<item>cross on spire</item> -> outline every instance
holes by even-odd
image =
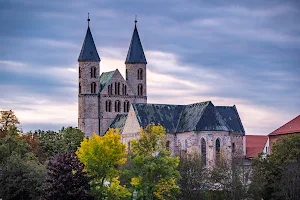
[[[135,15],[135,21],[134,21],[136,25],[137,21],[137,15]]]
[[[88,15],[88,20],[87,18],[88,24],[88,28],[89,26],[90,20],[89,16],[89,12]]]

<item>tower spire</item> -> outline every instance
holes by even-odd
[[[88,14],[88,18],[87,20],[88,22],[88,26],[86,34],[82,47],[78,60],[79,61],[100,61],[100,58],[97,51],[96,46],[93,39],[89,25],[90,20],[89,16],[89,12]]]
[[[140,39],[137,28],[136,23],[137,25],[137,16],[136,14],[134,23],[135,23],[134,29],[130,44],[127,56],[125,62],[125,64],[129,64],[140,63],[147,64],[146,58],[144,53]]]

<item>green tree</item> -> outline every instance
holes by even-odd
[[[143,130],[142,128],[141,131],[140,137],[137,141],[132,141],[132,153],[130,156],[130,161],[131,165],[129,165],[130,169],[128,170],[131,174],[131,181],[132,191],[137,191],[137,199],[142,199],[146,200],[151,199],[161,199],[159,200],[168,199],[176,199],[175,195],[179,193],[179,187],[177,183],[180,175],[177,169],[179,162],[179,157],[172,157],[169,150],[167,150],[166,145],[166,133],[164,127],[158,125],[150,124]]]
[[[272,199],[300,199],[300,175],[294,168],[298,166],[300,161],[300,135],[290,135],[280,139],[273,145],[272,154],[265,159],[260,157],[254,160],[253,167],[252,182],[250,186],[249,193],[253,199],[262,199],[262,198],[267,200]],[[298,190],[296,186],[296,188],[292,191],[287,194],[283,189],[288,185],[288,181],[291,186],[299,185]],[[286,175],[290,177],[286,180]],[[293,176],[289,176],[292,174],[294,174]]]
[[[57,199],[62,200],[77,199],[84,200],[88,200],[93,199],[93,196],[89,194],[90,187],[89,184],[89,179],[83,171],[84,166],[78,159],[74,152],[68,152],[66,153],[61,153],[57,154],[51,159],[47,165],[47,169],[44,199],[49,200]]]
[[[83,132],[80,129],[69,126],[70,127],[64,128],[64,127],[60,130],[60,134],[62,135],[61,139],[64,146],[65,147],[63,147],[66,152],[75,151],[76,151],[80,144],[83,140],[85,136]]]
[[[91,186],[92,191],[99,196],[99,199],[104,199],[109,196],[113,199],[123,198],[123,199],[129,195],[127,189],[120,185],[117,178],[120,174],[120,166],[126,162],[126,153],[125,146],[121,142],[121,137],[118,130],[111,129],[103,136],[99,136],[94,133],[93,137],[89,139],[85,138],[78,149],[76,153],[80,161],[84,164],[85,168],[84,168],[89,176],[92,177]]]

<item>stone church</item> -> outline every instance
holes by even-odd
[[[243,148],[243,138],[245,132],[237,110],[235,106],[216,106],[210,101],[186,105],[151,104],[147,102],[147,62],[137,28],[136,20],[125,63],[126,67],[126,78],[122,76],[118,69],[100,74],[100,58],[93,39],[89,24],[78,60],[79,67],[78,120],[78,126],[87,136],[91,136],[93,132],[102,135],[110,128],[118,128],[122,136],[122,142],[130,148],[130,140],[139,137],[140,127],[144,128],[152,122],[156,124],[160,124],[165,127],[168,134],[167,146],[174,155],[183,152],[197,151],[201,153],[204,163],[210,166],[214,166],[220,156],[231,159],[234,154],[242,154]]]

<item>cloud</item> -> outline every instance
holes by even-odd
[[[300,113],[299,69],[300,57],[300,29],[297,25],[300,14],[298,1],[246,1],[234,0],[229,2],[213,1],[190,1],[186,2],[178,0],[155,1],[100,1],[92,0],[85,2],[76,0],[60,2],[56,0],[44,2],[34,0],[26,1],[11,1],[1,2],[0,11],[0,22],[2,26],[0,33],[0,109],[14,109],[20,117],[24,130],[39,128],[58,128],[63,125],[77,125],[77,60],[87,27],[86,17],[89,11],[92,20],[90,25],[101,59],[101,72],[117,69],[124,75],[126,69],[124,64],[132,32],[134,16],[138,15],[138,29],[148,62],[148,102],[161,103],[185,104],[211,100],[216,105],[237,105],[247,133],[269,133]]]

